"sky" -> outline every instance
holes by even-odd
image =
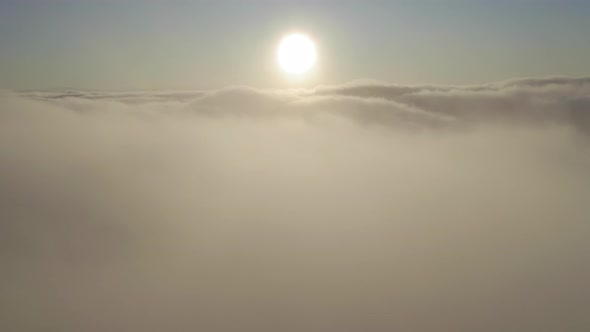
[[[0,331],[121,332],[343,332],[347,331],[456,332],[590,332],[590,222],[590,2],[570,0],[410,1],[276,1],[0,0]],[[295,80],[277,66],[276,48],[284,35],[296,31],[314,38],[319,52],[317,66]]]
[[[442,84],[466,84],[490,82],[518,77],[581,76],[590,74],[590,41],[585,32],[590,30],[590,2],[581,0],[532,0],[366,1],[328,0],[310,1],[278,0],[152,1],[148,0],[102,1],[76,0],[31,1],[0,0],[0,87],[8,89],[38,89],[68,87],[95,89],[196,89],[240,85],[267,87],[313,86],[368,79],[407,84],[433,83]],[[276,64],[275,50],[282,36],[293,31],[306,32],[317,42],[320,60],[313,74],[295,84],[284,78]]]

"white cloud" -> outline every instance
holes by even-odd
[[[584,331],[590,324],[584,309],[590,298],[586,284],[590,274],[589,244],[590,150],[583,131],[588,129],[589,79],[526,79],[479,86],[453,87],[432,86],[350,85],[303,90],[263,90],[240,87],[194,92],[33,92],[0,94],[0,291],[0,330],[26,331],[53,329],[61,331],[341,331],[345,330],[416,331]]]
[[[552,122],[571,124],[586,131],[590,125],[588,113],[590,106],[590,78],[546,78],[542,79],[522,79],[476,86],[410,86],[392,85],[376,82],[362,82],[339,86],[325,86],[310,90],[263,90],[246,87],[234,87],[211,91],[125,92],[86,92],[80,91],[58,92],[28,92],[24,96],[71,106],[85,104],[89,101],[100,101],[142,105],[174,103],[177,110],[183,106],[195,111],[210,114],[222,114],[273,116],[286,114],[307,117],[327,113],[346,117],[356,121],[391,125],[406,126],[411,122],[416,125],[425,126],[464,123],[468,124],[495,121],[522,122],[526,124]],[[103,104],[92,103],[100,108]]]

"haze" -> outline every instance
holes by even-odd
[[[589,330],[590,230],[590,88],[588,3],[581,1],[150,1],[0,1],[0,215],[0,331],[118,332],[195,331],[309,332],[378,331],[584,332]],[[294,31],[310,35],[318,47],[318,61],[312,72],[292,81],[277,66],[276,47],[283,36]]]

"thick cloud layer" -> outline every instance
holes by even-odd
[[[590,127],[590,79],[523,79],[480,86],[400,86],[377,83],[322,87],[312,90],[263,90],[239,87],[211,91],[133,92],[36,92],[0,93],[0,331],[22,331],[587,331],[590,327],[587,309],[590,302],[590,245],[587,240],[590,233],[590,149],[587,132]]]

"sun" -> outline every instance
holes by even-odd
[[[280,43],[277,54],[279,64],[282,70],[289,74],[300,75],[307,73],[315,64],[317,60],[317,53],[315,43],[307,36],[303,34],[291,34],[284,37]]]

